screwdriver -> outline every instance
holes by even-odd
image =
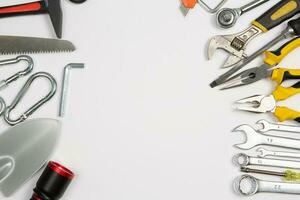
[[[198,2],[198,0],[181,0],[181,5],[180,9],[183,15],[186,16],[188,14],[189,10],[194,8]]]
[[[212,88],[227,82],[228,81],[229,81],[233,74],[234,74],[241,69],[251,62],[265,51],[267,50],[282,40],[286,38],[289,38],[300,35],[300,16],[299,18],[292,20],[289,21],[286,28],[275,38],[258,50],[248,57],[243,60],[241,60],[241,63],[235,66],[225,73],[220,76],[214,81],[210,84]]]
[[[300,173],[291,170],[287,170],[283,172],[270,171],[266,170],[254,169],[245,167],[241,167],[241,171],[247,173],[256,173],[260,174],[271,175],[283,177],[286,181],[290,181],[299,182],[300,180]]]

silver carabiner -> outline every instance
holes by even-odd
[[[15,125],[25,120],[37,110],[41,106],[52,98],[56,92],[57,88],[57,84],[56,81],[52,75],[48,73],[44,72],[40,72],[33,74],[27,81],[11,104],[12,105],[7,106],[4,112],[4,118],[6,122],[10,125]],[[16,119],[11,119],[10,117],[10,113],[16,106],[24,96],[27,91],[32,83],[36,78],[44,78],[48,79],[51,85],[51,87],[50,92],[35,104],[31,107],[18,118]]]
[[[15,64],[19,62],[23,61],[27,62],[27,67],[23,70],[18,72],[6,79],[0,81],[0,90],[3,89],[8,86],[11,82],[15,81],[19,78],[24,76],[30,73],[33,69],[34,63],[31,57],[24,55],[22,55],[12,59],[2,60],[0,62],[0,66],[5,65]]]

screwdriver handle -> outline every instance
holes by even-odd
[[[284,178],[286,181],[290,181],[299,182],[300,180],[300,173],[295,172],[291,170],[287,170],[286,172],[285,170],[285,174]]]
[[[276,68],[278,69],[274,69],[272,73],[271,80],[276,82],[277,84],[281,84],[283,82],[287,80],[300,79],[300,69],[294,69],[280,68]]]
[[[266,32],[285,21],[286,20],[291,18],[300,12],[300,0],[281,0],[280,2],[275,5],[267,11],[262,15],[252,22],[252,24],[260,29],[264,32]]]
[[[47,6],[45,2],[44,1],[40,1],[38,2],[28,3],[17,5],[2,7],[0,9],[0,18],[3,17],[13,16],[20,15],[33,14],[44,13],[48,11]]]
[[[299,47],[300,45],[300,37],[297,37],[287,42],[281,46],[281,47],[274,51],[265,51],[265,57],[264,62],[272,66],[279,64],[286,55],[287,55],[295,49]]]

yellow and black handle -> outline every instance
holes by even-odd
[[[264,32],[266,32],[285,21],[293,17],[297,14],[300,13],[300,0],[281,0],[281,1],[267,11],[262,15],[252,22],[252,24],[260,29]]]
[[[300,81],[298,82],[292,86],[287,88],[279,85],[273,92],[272,94],[277,102],[278,101],[284,100],[292,96],[300,93]],[[300,112],[284,107],[279,106],[277,107],[276,107],[274,115],[278,118],[279,121],[294,120],[300,123]]]
[[[300,69],[294,69],[280,68],[276,68],[278,69],[274,69],[272,73],[271,80],[276,82],[277,84],[281,84],[283,82],[287,80],[299,79],[300,81]]]
[[[279,48],[275,51],[265,51],[265,57],[264,62],[272,66],[279,64],[284,58],[287,55],[295,49],[299,47],[300,47],[300,38],[299,36],[289,41],[284,44]]]

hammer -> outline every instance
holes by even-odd
[[[35,14],[48,13],[50,17],[53,26],[56,34],[58,38],[62,38],[62,19],[63,17],[60,2],[60,0],[41,0],[43,1],[39,1],[28,3],[16,5],[3,7],[0,8],[0,18],[3,17],[15,16],[20,15]]]

